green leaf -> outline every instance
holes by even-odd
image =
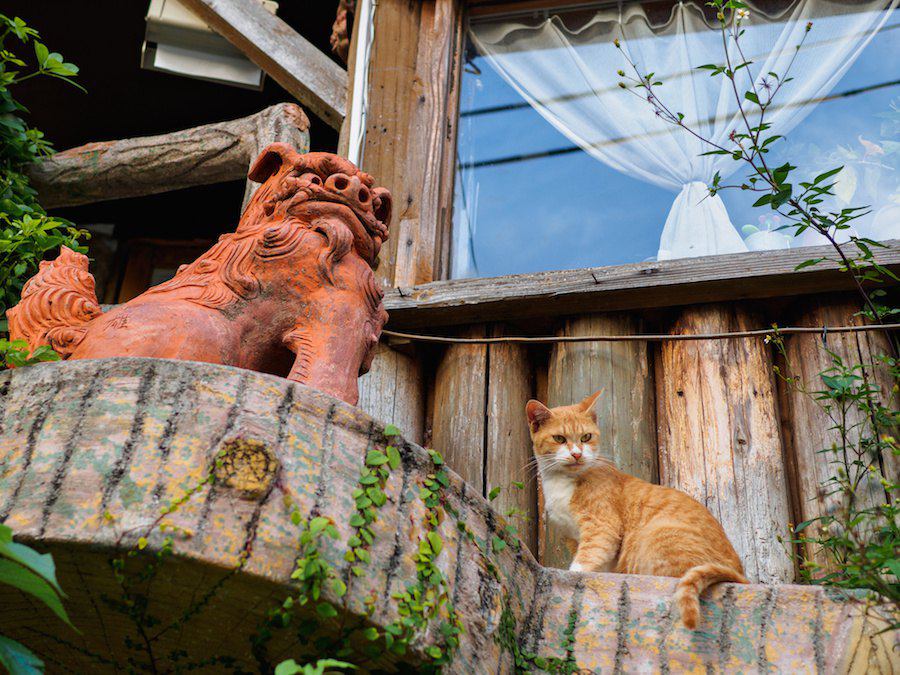
[[[488,497],[489,501],[492,501],[498,497],[502,489],[498,486],[490,490]]]
[[[26,545],[13,542],[11,536],[11,529],[0,524],[0,556],[19,563],[34,572],[55,589],[62,597],[66,597],[57,581],[54,562],[51,554],[40,554]]]
[[[756,94],[751,91],[746,91],[744,97],[745,99],[752,102],[758,105],[760,103],[758,98]],[[737,69],[735,70],[739,69],[740,65]]]
[[[362,634],[364,638],[370,641],[378,640],[379,633],[376,627],[370,626],[363,630]]]
[[[401,462],[401,457],[398,450],[393,446],[388,446],[386,449],[387,456],[389,465],[392,470],[394,470],[398,468]]]
[[[492,550],[495,552],[500,552],[506,548],[506,543],[498,536],[494,535],[492,538]]]
[[[384,464],[388,462],[388,457],[383,453],[374,449],[367,454],[365,462],[367,466],[378,466]]]
[[[845,167],[841,166],[826,172],[819,175],[813,180],[813,184],[817,184],[824,181],[833,176],[841,172]]]
[[[317,605],[316,610],[319,615],[324,618],[335,618],[338,614],[337,610],[328,602],[322,602]]]
[[[433,531],[429,531],[427,534],[427,538],[433,552],[436,557],[441,551],[443,547],[443,543],[442,539],[439,534]]]
[[[389,437],[396,436],[400,436],[402,433],[399,428],[392,424],[386,424],[384,431],[384,435]]]
[[[12,675],[42,675],[44,671],[44,663],[28,649],[19,643],[0,634],[0,664]]]
[[[43,578],[25,567],[7,559],[1,559],[0,564],[0,583],[9,585],[33,596],[41,601],[49,608],[62,620],[71,627],[73,627],[57,593]]]
[[[316,535],[323,531],[330,522],[328,518],[322,517],[316,517],[311,520],[309,526],[310,533],[313,535]]]

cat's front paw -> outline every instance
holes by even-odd
[[[577,562],[573,561],[569,567],[569,571],[582,572],[587,570],[584,566]]]

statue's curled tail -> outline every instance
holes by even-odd
[[[7,311],[11,339],[26,339],[31,350],[48,344],[64,358],[70,355],[83,339],[88,323],[102,313],[96,296],[93,277],[88,270],[88,257],[64,246],[56,260],[41,262],[39,272],[24,285],[20,303]]]

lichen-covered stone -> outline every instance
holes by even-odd
[[[54,554],[72,619],[82,633],[71,631],[19,594],[0,586],[0,632],[23,640],[47,660],[50,672],[112,672],[138,653],[127,646],[149,640],[161,662],[182,649],[193,659],[225,655],[256,672],[249,639],[268,611],[286,597],[297,551],[297,529],[290,519],[292,504],[306,514],[332,517],[341,539],[323,541],[323,553],[340,574],[348,574],[344,544],[353,532],[349,524],[360,467],[368,451],[386,446],[383,425],[341,401],[283,379],[224,366],[148,359],[112,359],[39,365],[0,374],[0,516],[22,540]],[[721,585],[704,597],[702,623],[695,633],[684,630],[669,609],[675,579],[612,575],[583,575],[542,568],[512,540],[487,563],[483,546],[506,525],[480,496],[453,474],[444,496],[475,537],[468,540],[450,514],[438,526],[445,545],[436,561],[449,580],[450,592],[465,627],[451,672],[478,673],[514,672],[514,651],[530,665],[557,658],[585,672],[890,672],[897,669],[896,633],[868,639],[875,626],[861,618],[860,605],[816,587]],[[367,574],[352,581],[345,612],[360,615],[374,605],[371,621],[381,626],[397,618],[392,594],[412,584],[425,507],[418,495],[422,479],[433,469],[429,455],[416,445],[401,442],[401,464],[386,483],[387,503],[380,508]],[[160,621],[142,636],[117,603],[122,595],[108,563],[118,547],[134,548],[160,518],[160,511],[203,481],[220,457],[217,482],[206,484],[163,521],[175,527],[175,551],[143,591],[149,599],[148,613]],[[268,647],[272,659],[306,657],[292,631],[283,631]],[[156,527],[141,555],[128,559],[127,574],[138,575],[163,538]],[[441,639],[434,630],[416,638],[412,663]]]

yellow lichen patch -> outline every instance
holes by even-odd
[[[277,474],[279,465],[274,455],[262,441],[248,438],[239,438],[224,442],[222,451],[217,455],[215,473],[217,484],[237,490],[242,496],[252,499],[258,499],[269,492]]]

